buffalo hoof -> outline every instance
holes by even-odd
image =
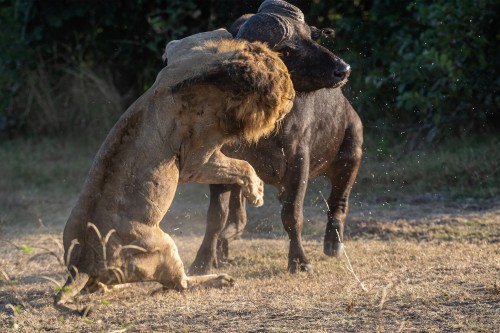
[[[216,258],[215,257],[214,259],[212,255],[205,255],[203,256],[195,259],[195,260],[190,267],[188,271],[188,275],[205,275],[210,273],[212,269],[217,268],[218,268],[218,262]]]
[[[338,243],[326,242],[324,244],[324,254],[328,256],[336,257],[340,256],[343,252],[344,251],[344,247],[342,243]]]
[[[293,274],[301,272],[312,273],[314,272],[313,268],[311,264],[303,264],[295,262],[289,264],[288,271]]]
[[[216,255],[217,259],[216,259],[215,263],[221,263],[226,262],[228,261],[229,243],[228,239],[223,238],[219,238],[217,241]]]

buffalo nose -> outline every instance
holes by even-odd
[[[343,64],[339,66],[338,66],[334,72],[334,76],[337,81],[341,81],[347,79],[350,74],[351,70],[351,67],[347,64]]]

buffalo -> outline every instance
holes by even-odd
[[[301,234],[303,226],[303,204],[308,180],[320,176],[325,176],[331,181],[331,192],[327,201],[328,205],[327,222],[324,240],[324,253],[329,256],[337,256],[342,253],[344,228],[349,206],[348,199],[358,171],[362,156],[363,130],[360,118],[340,89],[350,75],[350,66],[330,51],[316,42],[319,37],[334,35],[333,29],[319,29],[307,24],[300,9],[282,0],[265,0],[255,14],[246,14],[235,21],[229,31],[238,39],[264,42],[272,49],[277,51],[290,72],[296,95],[292,110],[284,119],[279,129],[272,135],[260,140],[257,144],[248,145],[243,142],[223,147],[223,152],[228,156],[248,161],[254,168],[261,179],[277,188],[282,205],[281,216],[283,225],[289,237],[288,270],[293,273],[300,271],[312,272],[313,268],[303,248]],[[206,233],[196,257],[190,268],[190,273],[205,273],[218,264],[218,260],[227,258],[229,241],[240,236],[246,224],[245,199],[237,185],[213,184],[210,188],[210,205],[208,210]]]

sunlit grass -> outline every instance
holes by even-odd
[[[500,142],[500,136],[491,135],[462,141],[453,140],[434,146],[404,154],[381,139],[367,134],[365,138],[365,151],[358,177],[351,195],[351,206],[374,202],[405,202],[404,197],[424,197],[456,199],[473,198],[490,198],[500,195],[500,169],[498,161]],[[103,138],[96,138],[91,141],[75,138],[71,139],[65,138],[19,139],[0,143],[0,224],[38,224],[40,219],[56,224],[65,222]],[[202,184],[179,185],[174,202],[166,216],[170,232],[186,221],[204,221],[209,197],[209,186]],[[324,232],[324,218],[327,208],[323,199],[328,197],[330,189],[327,179],[320,177],[309,183],[306,197],[304,234],[319,238]],[[271,238],[283,235],[277,191],[271,186],[266,186],[265,205],[254,212],[249,208],[250,215],[256,223],[247,227],[250,232],[254,231]],[[205,229],[202,223],[198,229]]]
[[[484,198],[500,195],[500,165],[497,160],[500,155],[500,135],[463,140],[451,140],[441,144],[404,154],[393,148],[389,148],[380,140],[381,147],[368,135],[365,139],[365,151],[357,180],[352,193],[362,197],[370,197],[384,195],[389,197],[401,194],[413,195],[428,192],[443,193],[452,197],[473,197]],[[40,190],[67,190],[74,194],[80,187],[99,147],[97,140],[90,142],[74,139],[53,139],[9,140],[0,144],[0,174],[0,187],[4,190],[11,191],[21,188],[28,188]],[[324,188],[323,195],[328,196],[327,182],[320,179],[310,185],[315,193]],[[323,200],[320,196],[310,200]]]
[[[377,144],[373,142],[368,143],[354,190],[355,192],[365,196],[379,195],[383,194],[390,198],[402,194],[414,195],[428,192],[439,193],[455,198],[473,197],[478,198],[487,198],[496,196],[500,194],[500,166],[498,158],[500,154],[500,135],[492,135],[485,137],[480,137],[463,140],[456,139],[436,145],[428,146],[424,149],[403,154],[395,150],[391,151],[381,149],[382,153],[377,150]],[[370,136],[364,140],[370,140]]]
[[[48,191],[55,191],[68,190],[72,195],[79,189],[100,144],[94,142],[90,143],[74,139],[19,139],[0,143],[0,174],[0,186],[2,190],[13,191],[21,189]]]

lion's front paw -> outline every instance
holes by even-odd
[[[234,278],[227,274],[222,274],[218,275],[211,275],[211,278],[193,287],[216,288],[223,288],[230,287],[234,286],[235,282]]]
[[[264,201],[263,194],[264,196],[264,183],[259,177],[255,176],[251,180],[243,189],[243,193],[246,198],[250,204],[256,207],[259,207],[263,205]]]
[[[230,287],[234,286],[235,282],[235,279],[229,275],[227,274],[220,274],[214,281],[217,287],[219,288]]]

